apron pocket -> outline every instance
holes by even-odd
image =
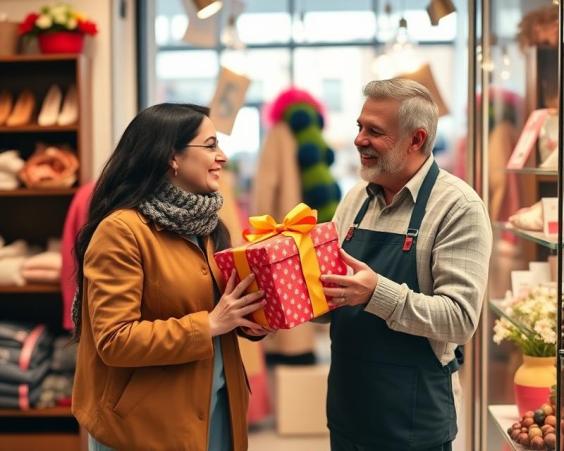
[[[334,353],[328,383],[328,417],[330,426],[352,438],[358,443],[379,445],[393,449],[406,449],[410,448],[414,421],[418,373],[417,368],[363,360],[356,360],[338,356]]]

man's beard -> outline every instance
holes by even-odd
[[[359,147],[358,150],[361,155],[365,155],[371,157],[376,157],[371,166],[367,166],[361,165],[360,171],[360,175],[363,180],[373,183],[378,183],[379,177],[393,175],[400,173],[405,168],[407,157],[407,153],[401,150],[396,147],[384,154],[377,152],[372,149]]]

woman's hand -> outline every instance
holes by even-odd
[[[225,334],[238,327],[244,327],[249,329],[259,336],[265,333],[263,327],[245,318],[246,316],[262,307],[265,302],[258,302],[264,295],[263,290],[245,295],[244,293],[254,280],[254,273],[248,276],[235,286],[235,280],[236,272],[233,271],[226,286],[225,291],[215,308],[209,314],[209,320],[212,337]]]

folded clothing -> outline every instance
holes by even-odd
[[[60,270],[38,269],[21,269],[21,276],[29,283],[55,283],[60,281]]]
[[[34,387],[33,387],[28,384],[19,384],[12,386],[16,389],[16,394],[3,394],[0,387],[0,408],[13,408],[23,410],[38,406],[39,399],[42,392],[40,384]],[[1,385],[7,385],[6,383]]]
[[[26,384],[34,385],[40,382],[46,375],[50,367],[50,359],[46,359],[34,367],[23,370],[18,364],[10,363],[6,363],[0,366],[0,381],[7,383]]]
[[[30,188],[42,188],[71,187],[76,181],[76,175],[79,165],[78,160],[74,153],[68,150],[55,147],[49,147],[45,148],[38,148],[31,157],[27,160],[23,169],[19,172],[19,176],[26,186]]]
[[[22,270],[50,270],[60,272],[62,265],[62,257],[60,252],[49,251],[47,252],[43,252],[33,256],[27,258],[22,266]]]
[[[64,335],[56,338],[53,344],[53,351],[51,361],[51,369],[60,372],[74,372],[76,365],[77,343],[71,341],[71,336]]]
[[[53,336],[49,331],[44,324],[39,324],[19,322],[9,321],[0,321],[0,347],[5,348],[22,350],[27,349],[28,354],[32,354],[36,348],[46,348],[51,349],[53,342]],[[19,362],[20,358],[13,360]]]
[[[21,272],[21,267],[25,261],[25,257],[9,257],[0,259],[0,285],[7,286],[21,286],[25,285],[25,280]]]
[[[15,181],[19,184],[18,177],[14,174],[6,172],[0,170],[0,183],[11,183]]]
[[[40,340],[33,344],[29,339],[23,346],[4,346],[0,345],[0,365],[7,364],[7,363],[18,364],[20,368],[29,367],[33,368],[39,365],[44,360],[50,357],[52,354],[51,342]]]
[[[21,159],[17,150],[8,150],[0,153],[0,171],[10,174],[17,175],[20,170],[25,166],[25,160]]]
[[[26,241],[20,239],[12,242],[11,244],[0,247],[0,259],[8,257],[26,257],[30,251],[29,246]]]
[[[538,200],[538,202],[529,207],[523,208],[519,210],[508,219],[511,224],[516,227],[524,230],[533,231],[542,231],[544,226],[543,217],[543,211],[542,202]]]
[[[51,407],[60,404],[60,401],[69,399],[72,395],[73,379],[73,375],[69,373],[63,374],[49,373],[45,378],[41,384],[41,391],[37,406],[40,407]]]

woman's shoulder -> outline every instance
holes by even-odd
[[[134,233],[146,227],[147,221],[140,212],[134,209],[119,209],[112,212],[101,221],[97,229],[101,231],[105,231],[109,233],[112,233],[118,230],[123,230],[127,229]]]

